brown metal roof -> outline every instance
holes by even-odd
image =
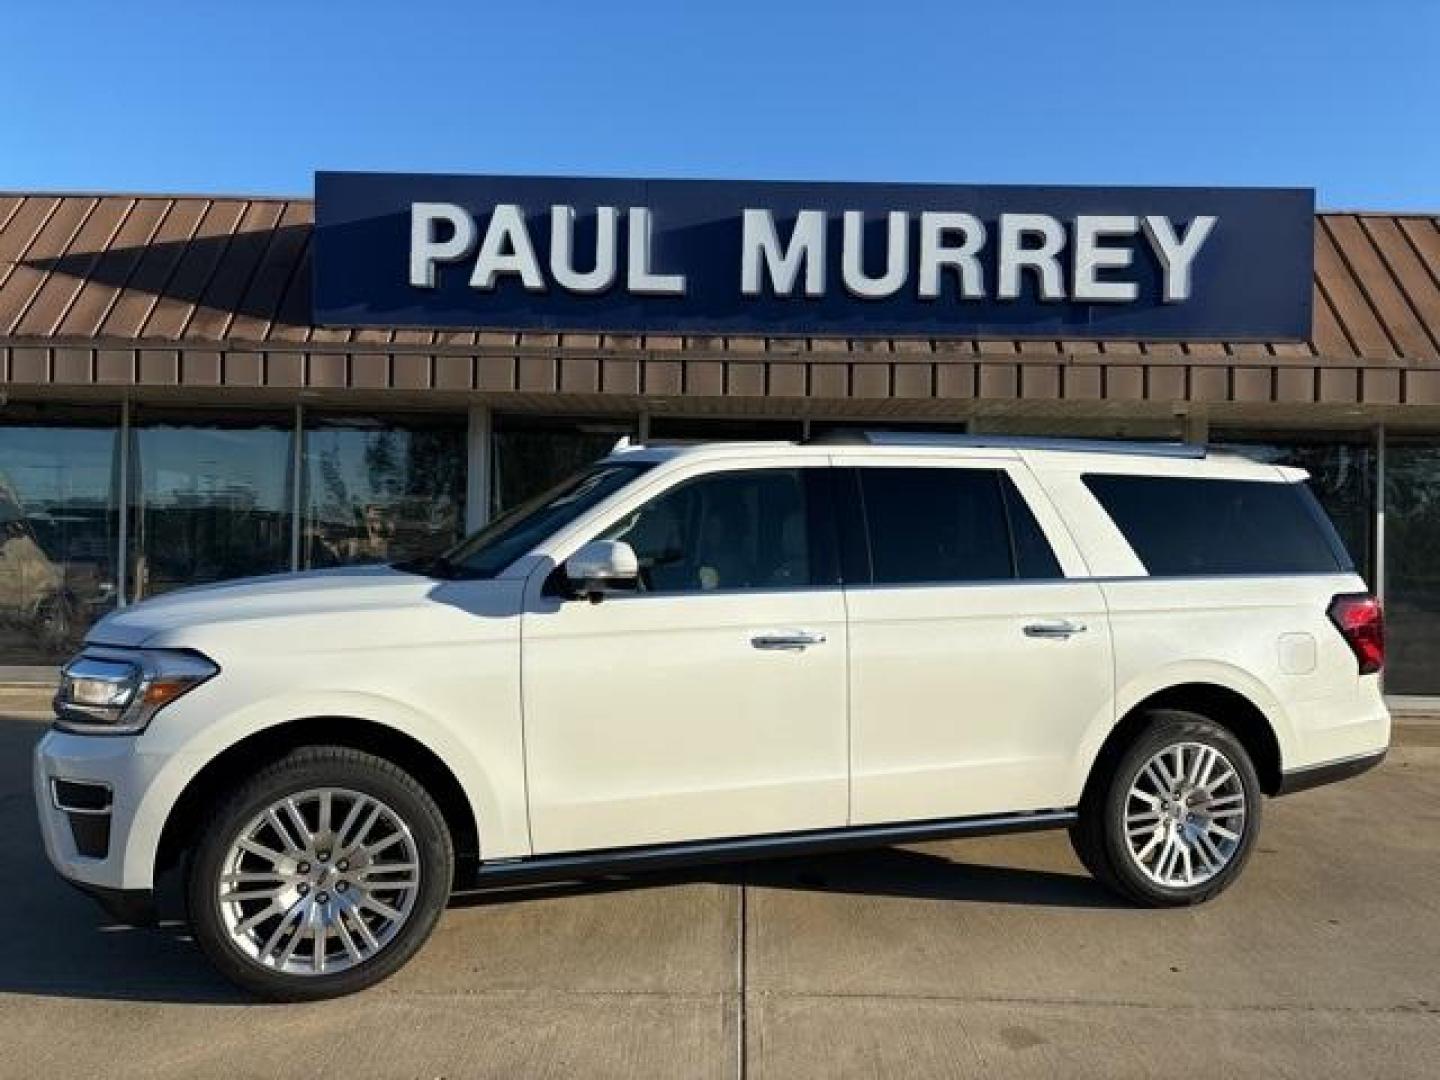
[[[260,346],[275,342],[316,342],[470,347],[482,339],[476,332],[316,328],[309,324],[309,259],[313,204],[308,200],[88,195],[0,195],[0,336],[12,339],[102,339],[108,342],[173,342]],[[1433,358],[1440,356],[1440,219],[1432,215],[1328,213],[1316,216],[1315,328],[1308,344],[948,340],[908,342],[815,339],[800,348],[895,351],[914,349],[1051,355],[1089,352],[1168,355],[1288,355],[1300,352],[1332,359]],[[725,352],[736,338],[685,338],[682,347]],[[554,334],[505,335],[507,345],[559,345]]]
[[[314,204],[309,199],[0,194],[0,383],[456,391],[527,395],[618,395],[911,402],[983,399],[1399,404],[1440,403],[1440,217],[1430,214],[1324,213],[1316,216],[1314,325],[1309,342],[1165,342],[563,334],[314,327],[310,324],[309,265]]]

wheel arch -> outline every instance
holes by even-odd
[[[1242,745],[1254,764],[1263,792],[1274,796],[1280,789],[1283,773],[1281,744],[1272,718],[1250,696],[1232,687],[1210,681],[1194,681],[1173,684],[1153,691],[1128,707],[1102,743],[1088,773],[1082,801],[1087,802],[1126,749],[1148,725],[1149,714],[1158,709],[1174,709],[1197,713],[1227,729]]]
[[[194,840],[210,805],[239,780],[293,749],[308,745],[337,745],[363,751],[388,760],[409,772],[436,801],[455,844],[457,881],[478,864],[480,847],[479,826],[471,802],[456,775],[434,751],[410,734],[374,720],[350,716],[309,716],[270,725],[233,743],[212,758],[190,778],[168,812],[155,855],[156,873],[176,864]]]

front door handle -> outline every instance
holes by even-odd
[[[824,634],[800,630],[783,630],[758,633],[750,638],[752,647],[762,650],[799,651],[811,646],[825,644],[826,638]]]
[[[1053,639],[1067,639],[1073,635],[1085,632],[1087,628],[1086,624],[1067,620],[1058,620],[1054,621],[1038,622],[1025,625],[1023,631],[1027,637]]]

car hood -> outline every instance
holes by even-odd
[[[255,632],[280,629],[307,626],[333,632],[368,624],[373,629],[374,620],[418,606],[484,607],[486,596],[499,590],[503,583],[488,581],[448,582],[382,565],[282,574],[233,580],[218,584],[182,589],[115,611],[95,624],[86,640],[102,645],[188,647],[202,630],[207,639],[224,630]],[[335,615],[355,616],[337,623]]]

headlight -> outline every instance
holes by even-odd
[[[109,650],[89,649],[69,663],[61,672],[61,682],[54,701],[57,728],[77,734],[133,734],[144,730],[152,717],[162,708],[218,673],[219,667],[197,653],[174,650]]]

